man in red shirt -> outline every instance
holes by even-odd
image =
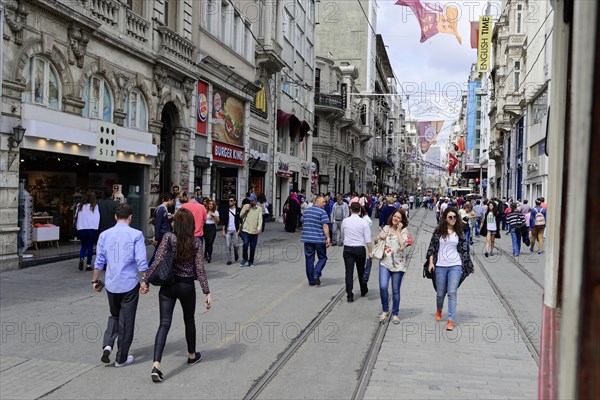
[[[187,201],[180,207],[186,209],[192,213],[195,223],[195,227],[194,236],[199,237],[203,240],[204,233],[203,228],[206,221],[207,211],[205,207],[201,204],[195,201]],[[189,199],[193,200],[195,196],[190,194]]]

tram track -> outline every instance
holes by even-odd
[[[345,286],[343,286],[321,310],[317,315],[292,342],[277,358],[262,376],[258,378],[244,397],[245,400],[250,400],[257,399],[282,369],[294,356],[315,330],[330,313],[345,294]],[[385,321],[377,323],[377,327],[374,334],[361,367],[353,394],[351,399],[363,399],[377,359],[378,354],[384,339],[390,322],[389,316]],[[416,228],[413,243],[418,243],[418,239],[420,234],[425,214],[423,214],[421,221]],[[414,250],[407,256],[407,262],[409,262],[415,252]]]

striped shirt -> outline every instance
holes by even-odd
[[[523,215],[518,211],[511,211],[507,216],[507,222],[511,228],[517,228],[523,225],[525,225],[525,219]]]
[[[307,209],[302,216],[303,226],[301,241],[305,243],[326,243],[326,239],[324,231],[323,224],[328,224],[330,220],[326,212],[322,207],[314,206]]]

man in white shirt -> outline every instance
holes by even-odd
[[[353,289],[353,273],[355,263],[356,267],[361,291],[361,296],[365,297],[368,291],[367,283],[363,281],[364,272],[367,254],[365,251],[365,244],[368,248],[369,258],[372,252],[371,235],[371,231],[367,221],[361,218],[359,214],[361,210],[360,204],[355,202],[350,207],[351,215],[342,222],[341,227],[344,247],[343,254],[345,269],[345,278],[347,298],[348,302],[354,302]]]
[[[409,197],[410,209],[413,209],[415,199],[413,195],[410,195]]]

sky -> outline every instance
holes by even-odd
[[[484,12],[488,2],[480,0],[435,1],[443,7],[447,4],[456,6],[459,12],[458,33],[462,40],[461,45],[454,35],[439,33],[420,44],[421,32],[417,18],[408,7],[396,5],[396,0],[378,0],[378,15],[376,32],[382,35],[393,70],[405,94],[409,95],[409,100],[403,99],[403,106],[407,112],[407,117],[421,121],[432,120],[446,120],[438,139],[440,144],[448,140],[451,123],[457,119],[460,109],[461,92],[467,90],[467,83],[472,63],[476,61],[477,51],[470,48],[470,20],[477,21]],[[491,14],[499,14],[501,5],[499,1],[492,1]]]

